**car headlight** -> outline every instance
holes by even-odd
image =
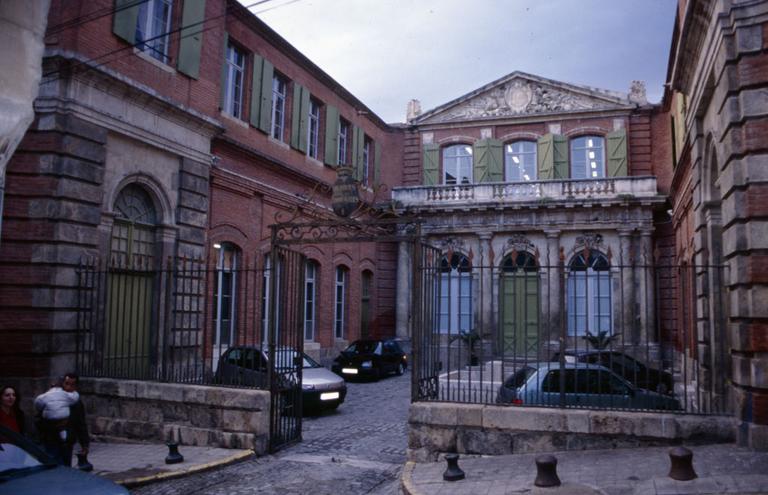
[[[372,361],[368,360],[370,361],[366,361],[362,362],[361,367],[364,368],[371,368],[372,366]]]

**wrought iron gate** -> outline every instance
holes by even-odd
[[[271,269],[269,274],[268,287],[269,294],[267,311],[268,335],[269,380],[271,397],[270,418],[270,451],[274,452],[285,446],[301,441],[302,423],[302,406],[303,330],[304,283],[306,258],[300,253],[273,244],[270,256]]]

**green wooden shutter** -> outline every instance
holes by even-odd
[[[291,146],[303,152],[307,152],[308,137],[307,130],[310,94],[308,90],[295,82],[294,84],[292,121]]]
[[[258,128],[266,133],[271,133],[271,128],[273,92],[272,90],[274,75],[274,66],[267,59],[263,59],[263,66],[261,74],[261,79],[259,99],[260,99],[259,118]],[[253,98],[256,98],[256,93],[254,93]],[[283,140],[282,135],[279,140]]]
[[[569,178],[568,145],[568,141],[565,136],[557,135],[553,135],[553,153],[554,175],[554,179],[565,179]]]
[[[380,143],[377,140],[374,144],[374,152],[375,156],[374,160],[374,184],[379,185],[381,182],[381,158],[382,152]]]
[[[355,179],[362,181],[363,177],[364,152],[365,136],[363,129],[357,126],[353,126],[353,164],[355,171]]]
[[[225,102],[228,76],[227,52],[228,46],[228,33],[225,32],[223,39],[223,52],[222,65],[221,84],[220,107],[223,110]]]
[[[205,13],[205,0],[185,0],[183,5],[182,22],[182,28],[180,32],[180,40],[179,53],[177,67],[179,71],[195,79],[199,77],[200,57],[204,25],[203,24]]]
[[[338,110],[335,106],[327,105],[326,110],[325,141],[325,146],[324,161],[327,165],[334,166],[338,166],[338,143],[339,127],[340,123]]]
[[[251,98],[249,121],[254,127],[260,127],[260,118],[262,101],[261,97],[262,93],[262,75],[264,63],[264,59],[259,55],[254,53],[252,57],[253,63],[252,79]]]
[[[628,175],[627,158],[627,150],[626,129],[622,129],[612,132],[607,135],[607,175],[610,177],[623,177]]]
[[[428,186],[438,185],[440,183],[439,176],[440,147],[436,144],[425,144],[423,148],[423,185]]]
[[[554,163],[553,144],[554,136],[551,134],[547,134],[538,138],[537,147],[537,158],[538,178],[541,180],[549,180],[554,179]]]
[[[503,144],[501,141],[494,139],[489,139],[488,142],[488,176],[490,182],[502,182],[504,179],[504,169],[503,165],[504,161],[503,148]]]
[[[484,139],[475,142],[473,146],[473,174],[475,183],[489,182],[489,174],[488,165],[490,160],[489,157],[488,140]]]
[[[113,30],[114,34],[132,45],[136,43],[136,32],[139,10],[142,0],[115,0],[115,13],[113,19]]]

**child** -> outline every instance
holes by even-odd
[[[62,441],[66,441],[67,430],[66,429],[68,419],[70,414],[70,407],[79,401],[79,395],[77,391],[69,392],[65,391],[61,387],[55,386],[37,397],[34,402],[35,408],[47,424],[58,430],[59,437]]]

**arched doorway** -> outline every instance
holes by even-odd
[[[539,340],[539,267],[535,257],[527,252],[512,252],[502,260],[500,275],[500,291],[501,352],[503,356],[528,357],[532,358],[537,355]]]
[[[104,365],[113,376],[149,377],[152,358],[152,342],[156,319],[156,306],[154,298],[158,248],[156,238],[157,213],[152,199],[145,189],[135,184],[130,184],[121,190],[114,203],[115,217],[110,236],[110,251],[107,290],[107,306],[104,342]]]

